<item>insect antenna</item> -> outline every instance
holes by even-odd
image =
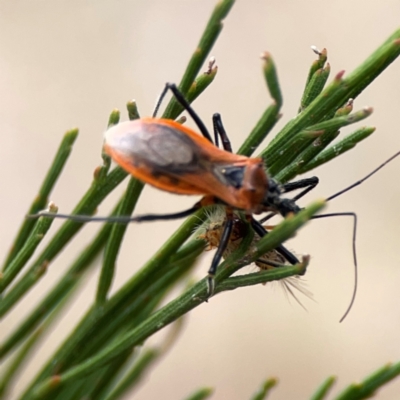
[[[329,217],[345,216],[349,216],[353,217],[353,231],[352,246],[354,265],[354,284],[352,296],[348,307],[344,314],[340,320],[341,323],[346,317],[350,311],[355,301],[358,285],[358,269],[356,249],[357,216],[355,212],[343,212],[339,213],[333,213],[316,215],[311,218],[314,219]],[[364,182],[376,173],[394,159],[400,155],[400,151],[393,155],[364,177],[356,182],[334,194],[330,196],[326,199],[327,202],[347,192],[356,187]]]
[[[398,156],[400,155],[400,150],[380,165],[367,175],[365,177],[349,186],[342,190],[332,195],[325,200],[329,201],[337,197],[346,192],[359,185],[368,179],[376,173],[382,168]]]
[[[356,213],[352,212],[342,212],[338,213],[332,213],[315,215],[310,219],[317,219],[329,217],[348,216],[353,217],[353,225],[352,246],[354,269],[354,284],[352,296],[349,305],[344,314],[341,318],[340,323],[344,320],[349,313],[355,301],[358,285],[358,268],[356,247],[357,217]],[[361,184],[378,172],[381,169],[394,159],[400,155],[400,151],[397,152],[372,171],[363,178],[334,194],[326,198],[326,202],[330,201],[339,196],[347,192]],[[281,186],[284,193],[301,188],[307,183],[307,179],[287,183]],[[293,202],[295,202],[307,194],[310,190],[314,189],[318,182],[314,184],[311,182],[309,187],[307,187],[297,195],[290,199]],[[273,217],[277,213],[269,213],[258,222],[263,223]],[[308,179],[314,179],[313,177]]]
[[[353,256],[354,270],[354,283],[352,296],[349,304],[345,312],[339,321],[342,322],[346,317],[349,313],[355,301],[358,285],[358,265],[357,260],[356,243],[357,221],[357,217],[356,213],[352,212],[341,212],[339,213],[334,213],[324,214],[313,216],[313,219],[324,218],[328,217],[349,216],[353,217],[354,222],[353,223],[352,247]]]

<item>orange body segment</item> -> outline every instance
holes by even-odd
[[[197,195],[211,195],[234,207],[252,212],[261,212],[260,208],[268,188],[268,181],[261,159],[236,155],[220,149],[206,139],[190,129],[170,120],[149,118],[121,123],[106,131],[104,149],[107,154],[118,164],[132,175],[144,182],[163,190],[178,194]]]

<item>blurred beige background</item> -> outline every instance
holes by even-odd
[[[400,191],[398,159],[365,184],[330,203],[329,212],[356,211],[358,215],[359,292],[353,310],[342,324],[338,322],[350,300],[353,284],[353,272],[351,246],[352,222],[349,218],[318,220],[306,227],[288,246],[299,254],[310,253],[313,260],[306,277],[309,290],[314,293],[315,303],[300,296],[307,312],[286,297],[279,287],[261,286],[238,290],[218,296],[192,312],[178,344],[147,378],[135,396],[141,399],[182,399],[201,385],[216,387],[215,399],[247,399],[267,376],[279,377],[280,382],[271,399],[306,399],[326,377],[333,374],[339,378],[335,391],[354,381],[362,378],[387,362],[400,360],[399,336],[400,332],[399,288],[400,282]],[[114,108],[124,109],[127,100],[136,98],[142,116],[150,114],[156,98],[166,81],[178,82],[195,47],[216,1],[212,0],[111,1],[0,2],[0,79],[1,177],[0,238],[1,254],[6,254],[20,222],[37,190],[64,132],[71,127],[79,126],[81,134],[52,198],[64,213],[70,211],[91,181],[94,168],[99,164],[102,135],[109,113]],[[266,50],[271,51],[276,62],[284,98],[282,125],[296,113],[310,63],[316,58],[309,46],[327,47],[333,74],[342,69],[352,71],[399,26],[400,1],[238,0],[225,22],[225,27],[212,53],[216,57],[219,71],[214,83],[195,104],[196,109],[208,124],[213,111],[221,113],[236,150],[270,101],[262,76],[259,54]],[[356,100],[355,110],[369,104],[376,110],[366,124],[378,127],[376,134],[351,152],[316,171],[322,182],[302,204],[330,195],[362,177],[399,149],[400,65],[399,59]],[[120,258],[113,290],[119,287],[169,236],[180,223],[175,222],[130,226]],[[18,384],[17,393],[68,333],[93,299],[97,276],[97,268],[95,274],[51,335]],[[56,259],[41,283],[2,325],[0,336],[5,336],[43,295],[43,287],[56,281],[71,259],[92,237],[97,227],[87,226],[66,252]],[[192,204],[195,199],[169,195],[146,187],[136,213],[180,210]],[[379,392],[378,399],[400,399],[400,379]],[[209,254],[203,257],[196,270],[198,277],[204,277],[210,261]],[[98,212],[104,214],[116,198],[116,193]]]

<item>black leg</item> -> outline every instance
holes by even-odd
[[[224,128],[220,114],[216,113],[213,116],[213,122],[215,143],[218,148],[218,136],[220,137],[224,150],[232,153],[232,149],[230,141]],[[213,260],[213,263],[209,271],[209,293],[211,286],[214,282],[211,276],[210,272],[213,268],[215,274],[218,265],[227,246],[232,226],[229,226],[229,233],[224,239],[225,229],[219,246]],[[287,261],[293,265],[299,263],[299,260],[288,250],[283,245],[279,245],[276,249]],[[251,216],[250,222],[255,232],[261,237],[265,236],[268,233],[261,224],[252,217]],[[288,190],[296,190],[294,189],[313,185],[308,191],[315,187],[318,182],[318,178],[314,178],[306,179],[299,182],[296,187],[292,184],[293,189]],[[226,239],[226,244],[222,242]],[[227,214],[227,222],[229,218]]]
[[[98,222],[121,223],[125,224],[131,222],[141,222],[163,220],[169,220],[183,218],[188,216],[192,214],[197,211],[201,207],[200,203],[196,203],[192,208],[185,210],[181,212],[169,214],[152,214],[140,215],[132,217],[129,216],[99,217],[87,215],[59,214],[43,211],[36,214],[26,216],[27,219],[35,219],[43,216],[46,217],[62,219],[66,219],[78,222]]]
[[[304,196],[318,185],[319,181],[319,177],[312,177],[293,182],[289,182],[281,186],[282,193],[285,193],[305,187],[305,189],[301,192],[289,200],[291,203],[295,203],[296,201]],[[273,212],[268,214],[257,222],[261,224],[272,218],[276,213]]]
[[[215,113],[212,118],[213,119],[213,123],[215,140],[215,144],[218,148],[218,135],[221,139],[224,150],[229,152],[232,153],[232,149],[230,141],[226,132],[223,125],[221,117],[219,113]]]
[[[207,139],[212,143],[212,139],[205,125],[197,114],[190,105],[188,101],[186,100],[184,96],[174,84],[167,83],[157,102],[155,109],[153,113],[154,118],[160,106],[160,105],[168,90],[171,90],[176,99],[189,114],[192,118],[196,124],[203,136]]]
[[[298,259],[288,250],[282,245],[279,245],[275,250],[285,258],[290,264],[294,265],[300,263]],[[258,220],[256,220],[252,217],[250,221],[253,228],[256,233],[261,237],[265,236],[268,233]]]
[[[281,185],[281,189],[283,193],[287,193],[298,189],[306,188],[307,192],[305,192],[302,196],[298,197],[299,195],[296,196],[296,199],[302,197],[311,190],[317,186],[319,182],[319,178],[317,177],[313,177],[309,178],[303,179],[297,181],[285,183],[286,184]]]
[[[166,84],[158,99],[157,100],[155,107],[153,111],[152,117],[155,118],[164,99],[169,89],[168,84]]]
[[[219,136],[218,129],[215,118],[215,115],[218,115],[216,114],[214,114],[212,118],[213,122],[213,126],[214,140],[214,145],[219,148]],[[222,124],[222,121],[221,122]]]
[[[227,216],[223,231],[216,253],[215,253],[210,267],[208,271],[207,286],[208,286],[207,299],[213,295],[215,287],[215,275],[219,264],[227,247],[232,230],[233,224],[233,217],[232,210],[227,210]]]

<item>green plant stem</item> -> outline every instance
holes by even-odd
[[[266,271],[261,271],[254,273],[247,274],[242,276],[238,276],[229,278],[220,283],[215,291],[217,293],[236,289],[242,287],[251,286],[259,284],[263,284],[272,281],[284,279],[291,276],[298,275],[303,275],[305,271],[308,264],[308,258],[306,261],[296,265],[290,266],[286,266]]]
[[[300,104],[299,112],[302,112],[322,91],[329,77],[330,73],[330,65],[328,64],[323,68],[321,68],[316,71],[307,85]]]
[[[97,306],[102,306],[106,300],[114,275],[116,262],[120,247],[121,247],[124,235],[128,227],[128,224],[114,224],[107,242],[105,250],[102,269],[100,274],[96,296],[96,300]],[[131,178],[119,209],[118,215],[131,215],[136,205],[144,185],[143,183],[134,178]]]
[[[357,384],[352,384],[336,397],[335,396],[335,400],[356,400],[367,399],[371,398],[380,387],[389,382],[395,378],[400,375],[400,362],[393,365],[389,364],[381,368],[365,379],[361,382]]]
[[[238,151],[237,154],[248,156],[251,156],[252,154],[270,132],[280,118],[279,107],[275,104],[271,104],[264,112],[260,119],[255,126]]]
[[[110,343],[110,339],[120,332],[122,333],[136,326],[149,316],[149,315],[165,296],[170,287],[176,283],[185,274],[191,269],[194,260],[190,263],[174,263],[173,267],[170,266],[169,271],[163,274],[163,276],[145,289],[134,299],[129,303],[126,303],[124,308],[116,315],[113,320],[109,320],[107,325],[96,336],[89,344],[81,341],[75,349],[75,352],[71,352],[67,357],[63,358],[63,364],[64,369],[71,365],[75,365],[80,362],[93,355]],[[157,302],[153,304],[152,308],[148,308],[149,299],[157,299]],[[146,314],[142,311],[147,309]],[[104,323],[104,316],[101,321]],[[77,347],[79,351],[76,351]]]
[[[66,163],[72,150],[73,145],[77,137],[78,133],[78,129],[73,129],[67,132],[66,132],[59,147],[52,163],[48,171],[36,197],[35,198],[29,209],[28,214],[34,214],[47,206],[48,198]],[[5,272],[13,259],[25,244],[36,222],[35,220],[25,219],[20,228],[3,266],[3,270]]]
[[[128,113],[129,120],[135,120],[140,118],[140,115],[135,100],[130,100],[132,101],[127,102],[126,106]]]
[[[17,351],[4,373],[2,378],[0,381],[0,399],[6,399],[6,393],[9,387],[21,368],[24,368],[25,364],[24,364],[29,358],[36,344],[44,335],[52,325],[52,324],[59,314],[66,302],[64,298],[63,301],[59,302],[47,320],[36,329]]]
[[[327,395],[330,390],[336,381],[336,377],[332,376],[327,378],[312,396],[309,400],[323,400]]]
[[[351,134],[346,137],[345,138],[322,152],[303,167],[299,169],[297,173],[300,174],[307,172],[335,158],[353,148],[360,142],[368,137],[375,131],[375,127],[363,127]]]
[[[16,374],[19,370],[23,366],[27,356],[31,353],[32,347],[36,344],[38,339],[42,335],[39,329],[29,338],[17,352],[4,372],[0,381],[0,399],[6,399],[7,391],[13,380]]]
[[[172,327],[163,343],[157,348],[144,349],[135,361],[131,368],[126,371],[113,389],[99,396],[99,400],[115,400],[121,397],[125,393],[139,383],[142,377],[152,365],[175,344],[182,330],[183,324],[183,320],[179,318],[172,326]]]
[[[270,94],[274,101],[264,112],[262,116],[239,149],[238,154],[249,156],[251,156],[255,150],[267,136],[280,118],[280,113],[279,113],[282,103],[282,96],[278,79],[275,65],[271,56],[269,53],[264,53],[261,58],[264,60],[263,70],[266,83]]]
[[[214,390],[215,389],[211,388],[206,387],[197,390],[192,394],[184,400],[203,400],[208,398],[213,394]]]
[[[53,358],[44,372],[50,372],[56,370],[64,369],[75,363],[85,361],[85,359],[107,347],[117,346],[126,335],[126,332],[135,328],[143,322],[154,310],[167,293],[173,283],[192,267],[194,259],[191,263],[181,263],[171,268],[157,281],[140,294],[131,304],[127,304],[119,313],[114,315],[113,321],[106,321],[103,316],[102,322],[97,320],[99,313],[97,315],[89,314],[93,322],[101,322],[103,327],[100,336],[98,331],[94,330],[97,335],[87,335],[96,339],[85,343],[82,340],[82,347],[72,334],[71,339],[66,341],[70,350],[60,353]],[[47,396],[41,397],[41,400],[52,400],[56,393],[52,393]],[[26,399],[31,398],[31,387],[27,391],[21,398]],[[74,341],[75,346],[71,346],[70,340]],[[97,368],[88,374],[92,375]],[[78,377],[75,381],[79,381],[82,379]],[[65,343],[62,349],[65,350]],[[42,379],[35,379],[36,382]],[[46,375],[42,372],[41,376]],[[108,329],[104,329],[105,325]],[[67,388],[70,386],[63,386]]]
[[[193,91],[192,96],[195,97],[207,86],[204,83],[203,85],[201,80],[199,84],[195,85]],[[227,4],[233,4],[232,0],[227,2],[223,2],[222,4],[222,8],[218,10],[221,11],[221,10],[226,13],[228,12],[230,7],[226,7]],[[193,67],[193,62],[199,62],[197,57],[197,61],[195,60],[196,56],[195,54],[195,56],[192,60],[187,69],[187,70],[186,74],[185,72],[186,80],[188,76],[191,76],[189,70],[190,65]],[[207,35],[210,36],[204,40],[204,35],[202,40],[201,41],[205,46],[204,48],[206,49],[210,42],[211,44],[214,42],[209,40],[211,36]],[[172,112],[167,110],[164,113],[163,117],[166,118],[172,118],[174,117]],[[109,124],[113,124],[117,122],[119,118],[112,118],[114,114],[110,117]],[[187,237],[189,236],[191,232],[184,229],[182,232]],[[96,174],[100,178],[102,177],[101,173]],[[208,80],[211,78],[205,78],[204,77],[204,82]],[[105,162],[107,162],[107,158],[105,158]],[[199,65],[199,69],[201,67],[200,66],[201,62]],[[158,259],[162,261],[162,258]],[[126,285],[127,288],[130,285]],[[90,323],[90,318],[88,318],[88,319]],[[122,296],[124,295],[122,292]],[[193,79],[190,80],[193,81]],[[111,304],[113,304],[112,301]],[[193,77],[194,78],[195,74]],[[212,78],[213,76],[210,77]],[[140,278],[139,281],[140,283]]]
[[[234,0],[221,0],[216,6],[209,20],[204,32],[196,49],[189,62],[179,86],[180,91],[185,95],[187,94],[192,84],[209,54],[223,27],[222,20],[226,17],[234,3]],[[173,97],[167,107],[163,117],[168,114],[168,118],[173,119],[177,118],[181,109],[176,101]]]
[[[124,368],[126,368],[131,358],[135,357],[135,351],[127,351],[119,357],[114,360],[109,364],[101,369],[94,372],[91,376],[93,376],[94,384],[87,385],[82,392],[82,397],[90,398],[95,399],[99,399],[104,398],[104,393],[109,392],[112,386],[114,381],[117,380]],[[86,379],[82,380],[86,382]],[[70,398],[74,400],[74,397]],[[64,392],[66,388],[62,391]]]
[[[83,226],[84,224],[71,221],[66,221],[59,230],[41,254],[25,274],[15,285],[3,299],[0,304],[0,317],[6,314],[22,297],[26,293],[39,281],[49,264],[53,259],[66,245]],[[101,182],[95,181],[73,212],[73,214],[92,215],[96,208],[102,201],[127,175],[121,168],[115,168],[107,177],[101,180]]]
[[[263,66],[264,77],[271,96],[274,100],[276,104],[279,108],[282,106],[283,100],[282,94],[277,74],[276,66],[270,53],[264,52],[260,58],[264,61]]]
[[[321,151],[321,147],[314,145],[318,138],[313,140],[312,135],[317,132],[322,143],[322,137],[327,134],[329,142],[331,132],[337,132],[340,128],[360,121],[368,117],[372,112],[372,108],[367,107],[359,111],[348,115],[341,115],[308,127],[293,137],[294,142],[298,136],[305,138],[300,145],[295,142],[296,147],[288,144],[292,141],[287,142],[287,149],[284,156],[282,156],[274,162],[273,160],[270,160],[269,167],[269,172],[278,180],[284,182],[294,178],[300,166],[308,162]],[[312,138],[307,139],[308,135]]]
[[[105,249],[103,262],[97,288],[96,299],[97,306],[101,306],[106,300],[108,292],[111,286],[115,271],[116,260],[126,231],[128,227],[128,224],[114,224]],[[124,194],[119,206],[117,215],[123,215],[128,216],[132,214],[142,191],[144,186],[142,182],[132,177],[129,181],[125,194]],[[136,102],[133,100],[126,103],[129,119],[134,120],[140,118]]]
[[[351,400],[368,399],[372,397],[378,389],[386,383],[389,382],[400,375],[400,362],[393,365],[391,364],[386,365],[375,372],[371,375],[366,378],[360,383],[351,385],[335,398],[335,400]]]
[[[146,349],[143,353],[138,359],[133,366],[110,393],[104,397],[100,397],[101,400],[116,400],[118,399],[141,380],[143,375],[150,366],[153,365],[154,361],[158,359],[160,352],[156,349]]]
[[[281,171],[279,178],[289,180],[297,174],[300,174],[303,169],[304,164],[308,166],[309,160],[315,161],[314,160],[318,155],[322,151],[334,140],[339,136],[340,133],[341,132],[334,127],[330,129],[326,129],[320,136],[313,140],[312,144],[303,151],[295,160],[292,165],[287,166],[288,168],[286,171]],[[343,107],[338,109],[335,114],[335,117],[343,117],[349,115],[353,108],[353,101],[351,100]],[[286,165],[282,167],[285,170]]]
[[[212,66],[211,69],[199,75],[194,81],[190,87],[186,97],[189,103],[191,103],[210,85],[213,81],[216,75],[218,70],[217,66]],[[182,107],[179,113],[184,109]]]
[[[308,147],[304,150],[288,165],[280,170],[275,176],[276,179],[281,182],[285,182],[290,180],[297,176],[303,165],[305,165],[313,160],[316,155],[321,151],[321,147],[325,147],[331,140],[338,135],[334,132],[339,132],[334,128],[330,128],[318,139],[314,140],[313,145]],[[363,132],[357,131],[357,135],[351,135],[351,138],[347,140],[339,146],[335,145],[333,147],[336,151],[336,156],[344,152],[343,147],[346,147],[350,142],[354,146],[358,141],[365,139],[368,135],[364,128]],[[363,113],[359,113],[365,117],[370,114],[366,111]],[[353,113],[349,118],[353,116]]]
[[[18,274],[33,254],[36,249],[41,242],[53,222],[52,218],[41,217],[37,220],[35,225],[27,239],[24,245],[11,261],[7,268],[2,276],[0,274],[0,293],[4,293],[3,292]],[[57,213],[57,208],[55,207],[51,207],[50,211]]]
[[[262,400],[266,399],[272,388],[276,386],[278,382],[276,378],[270,378],[263,382],[262,386],[257,393],[253,396],[252,396],[251,400]]]
[[[146,265],[113,296],[106,304],[103,310],[98,310],[95,313],[93,308],[89,310],[81,322],[61,346],[54,356],[54,359],[60,363],[60,366],[54,364],[54,360],[50,360],[33,382],[38,382],[51,375],[55,368],[60,368],[73,354],[79,354],[81,346],[85,348],[89,340],[102,331],[101,327],[107,327],[118,317],[126,320],[125,315],[132,313],[135,307],[141,308],[139,296],[143,293],[144,288],[150,288],[155,282],[159,272],[163,277],[169,269],[170,265],[167,261],[169,257],[175,254],[188,235],[192,233],[195,227],[204,213],[204,210],[200,210],[197,215],[185,221],[181,227],[163,246]],[[196,241],[194,250],[192,245],[186,246],[182,253],[182,262],[188,263],[188,258],[190,253],[194,254],[194,258],[204,247],[204,243],[200,241]],[[170,261],[175,263],[179,260],[178,254]],[[27,393],[32,389],[28,388]],[[148,301],[147,297],[143,300]],[[133,303],[132,300],[138,300]]]
[[[47,317],[62,300],[73,294],[74,290],[85,274],[105,244],[111,232],[112,225],[107,224],[102,227],[100,231],[92,241],[90,245],[85,248],[69,269],[60,280],[41,302],[9,337],[0,347],[0,359],[5,356],[30,333],[34,330],[43,319]],[[114,211],[110,215],[115,215],[120,203],[119,203]]]
[[[306,80],[305,88],[304,92],[305,93],[313,77],[316,72],[324,67],[327,60],[327,49],[325,49],[325,48],[320,51],[314,48],[311,49],[318,55],[318,57],[312,64],[310,68],[308,76]],[[304,98],[304,93],[303,95]]]
[[[398,30],[381,46],[355,70],[343,80],[343,71],[337,74],[332,83],[327,86],[319,96],[301,113],[284,127],[272,141],[268,147],[261,153],[261,157],[269,164],[269,160],[279,158],[279,153],[286,143],[291,138],[297,133],[309,126],[317,123],[323,120],[327,116],[347,102],[349,98],[356,98],[362,91],[366,87],[385,69],[400,55],[400,30]]]
[[[106,364],[123,352],[141,343],[148,337],[183,315],[203,302],[207,290],[204,278],[192,288],[185,293],[156,312],[145,321],[134,329],[126,334],[119,342],[106,347],[93,357],[88,359],[79,365],[57,376],[45,380],[34,389],[34,398],[42,398],[53,390],[59,385],[63,385],[72,380],[80,379],[94,369]],[[304,224],[307,220],[324,206],[324,202],[320,201],[313,204],[295,216],[286,219],[258,243],[256,251],[251,255],[250,260],[246,257],[246,261],[237,261],[228,266],[231,260],[241,254],[246,253],[247,249],[251,242],[252,236],[244,239],[238,249],[222,264],[216,277],[216,282],[218,282],[244,265],[246,265],[254,259],[258,258],[261,253],[275,248],[278,244],[292,236],[297,229]]]

